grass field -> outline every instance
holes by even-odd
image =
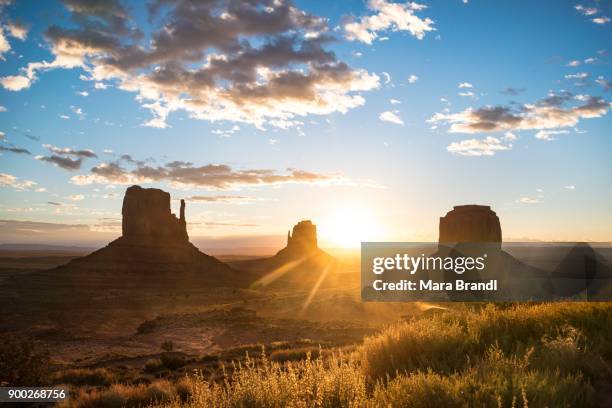
[[[487,305],[456,305],[451,309],[438,309],[428,315],[397,323],[370,337],[354,347],[327,351],[305,350],[271,360],[267,351],[220,368],[221,375],[208,376],[196,371],[174,382],[160,380],[147,384],[130,385],[109,381],[100,373],[104,385],[79,390],[69,404],[81,407],[161,406],[166,407],[467,407],[475,406],[526,407],[556,407],[599,406],[612,395],[606,394],[612,374],[612,305],[606,303],[573,304]]]

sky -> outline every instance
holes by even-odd
[[[174,210],[186,199],[189,235],[204,246],[280,246],[287,230],[301,219],[311,219],[318,227],[322,247],[357,246],[360,241],[436,241],[439,218],[458,204],[488,204],[500,216],[504,240],[612,241],[612,183],[610,98],[612,86],[612,1],[519,2],[455,1],[392,2],[384,0],[328,2],[316,1],[252,0],[247,2],[162,0],[147,3],[112,0],[16,1],[0,0],[0,243],[100,245],[120,235],[122,196],[132,183],[170,191]]]

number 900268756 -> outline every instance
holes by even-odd
[[[65,389],[57,388],[35,387],[0,387],[0,402],[16,402],[20,401],[27,402],[37,402],[56,401],[68,398],[68,393]]]

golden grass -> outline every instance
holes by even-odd
[[[588,406],[593,403],[594,391],[592,384],[599,378],[609,378],[612,374],[607,363],[612,362],[612,304],[555,304],[470,306],[391,326],[379,334],[365,339],[363,344],[351,353],[336,351],[327,356],[312,357],[306,350],[299,350],[294,356],[287,350],[277,356],[279,361],[272,361],[264,355],[256,360],[247,357],[244,363],[236,363],[222,381],[209,380],[201,374],[191,376],[174,385],[162,382],[132,387],[113,385],[106,390],[78,396],[74,405],[84,407],[106,406],[119,402],[125,406],[149,405],[171,407],[397,407],[457,407],[486,406],[515,407],[561,407]],[[291,361],[305,352],[305,359]]]
[[[176,386],[165,380],[159,380],[147,385],[142,384],[131,386],[120,384],[114,384],[107,388],[100,390],[96,389],[88,391],[81,390],[73,400],[59,406],[82,408],[110,408],[137,407],[179,400],[179,385]]]

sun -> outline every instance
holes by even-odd
[[[368,208],[354,207],[343,207],[332,212],[319,223],[319,233],[322,239],[331,245],[346,248],[354,248],[359,247],[361,242],[380,240],[382,236],[382,228]]]

